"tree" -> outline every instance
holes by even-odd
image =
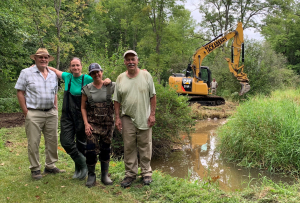
[[[262,34],[271,45],[274,50],[278,53],[282,53],[285,57],[286,56],[289,64],[289,68],[296,70],[299,75],[300,73],[300,38],[300,2],[295,0],[289,0],[285,1],[280,1],[273,11],[263,20],[263,24],[261,26]]]
[[[2,1],[0,5],[0,48],[0,70],[5,78],[15,78],[19,73],[22,68],[24,68],[24,65],[30,62],[28,50],[24,46],[24,42],[26,42],[29,38],[28,30],[26,24],[27,24],[27,20],[24,16],[23,8],[19,1],[13,1],[9,0],[7,1]]]
[[[201,26],[209,31],[209,33],[216,37],[217,36],[227,30],[238,22],[242,22],[244,29],[252,27],[256,27],[258,22],[255,17],[260,16],[266,14],[271,5],[267,1],[261,0],[206,0],[199,3],[199,10],[203,17],[203,21],[201,22]]]

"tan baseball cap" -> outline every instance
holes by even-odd
[[[136,55],[134,56],[138,56],[136,52],[133,50],[129,50],[125,52],[123,56],[125,58],[126,55],[130,53]]]

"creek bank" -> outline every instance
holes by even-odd
[[[226,101],[227,102],[223,105],[217,106],[203,106],[197,103],[195,103],[191,105],[192,111],[192,118],[199,120],[208,119],[212,119],[216,118],[219,119],[223,118],[227,118],[232,115],[233,115],[239,105],[239,103],[238,102],[234,102]]]

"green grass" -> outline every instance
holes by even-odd
[[[220,149],[222,156],[231,161],[235,161],[241,166],[265,168],[272,172],[279,171],[295,174],[299,174],[300,168],[300,132],[299,128],[300,124],[300,90],[287,90],[285,91],[276,91],[269,97],[261,96],[257,96],[244,103],[237,108],[237,112],[231,117],[227,123],[218,130],[218,134],[220,137]]]
[[[227,192],[221,191],[215,183],[211,183],[210,177],[203,181],[199,181],[191,182],[187,179],[174,178],[159,171],[154,171],[153,176],[154,182],[149,186],[143,186],[140,176],[130,187],[125,189],[119,186],[124,174],[124,165],[122,161],[111,161],[110,168],[111,177],[114,182],[113,186],[104,186],[97,176],[97,185],[92,188],[85,187],[85,181],[73,180],[74,164],[70,157],[59,147],[59,160],[56,165],[61,169],[65,169],[67,173],[52,175],[46,175],[41,180],[37,181],[31,179],[27,154],[27,141],[23,127],[7,129],[4,128],[0,129],[0,136],[1,140],[0,149],[0,202],[94,202],[179,202],[250,202],[270,202],[274,201],[285,202],[299,202],[300,198],[298,192],[299,185],[292,186],[280,185],[275,184],[266,180],[263,185],[250,188],[241,192]],[[40,152],[41,162],[44,163],[44,141],[42,138],[41,143]],[[96,171],[98,177],[100,174],[100,166],[98,163]]]

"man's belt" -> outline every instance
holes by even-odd
[[[39,109],[27,108],[29,110],[37,110],[46,112],[51,110],[52,109],[53,109],[53,107],[48,109]]]

